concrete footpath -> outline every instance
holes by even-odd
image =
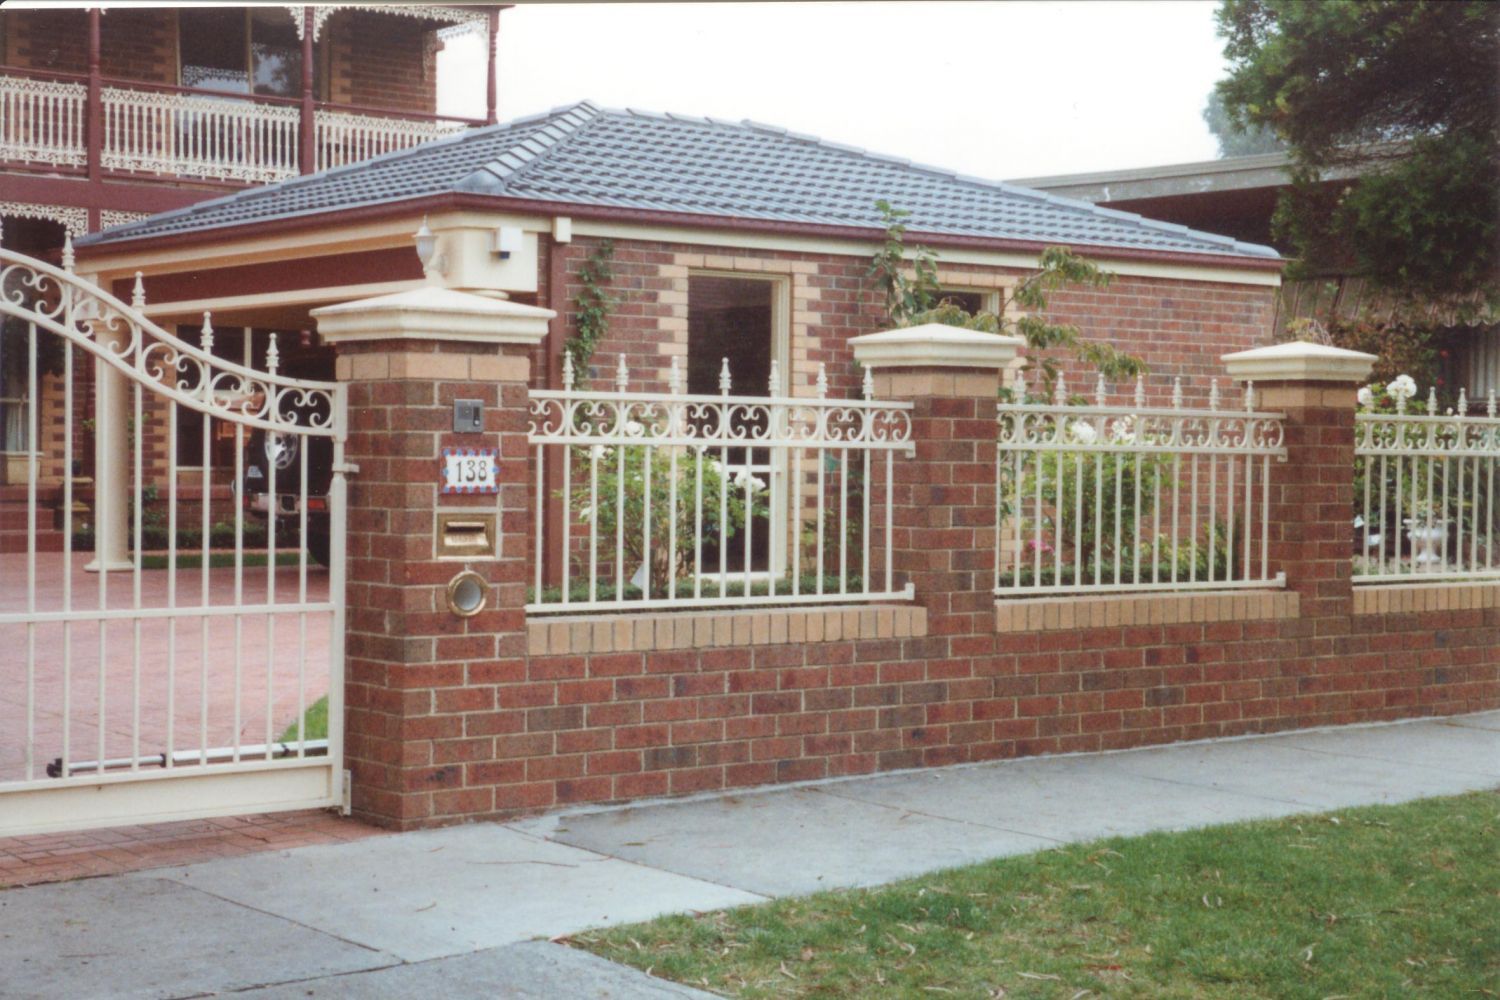
[[[836,887],[869,886],[945,867],[1040,850],[1069,842],[1500,788],[1500,711],[1451,719],[1306,732],[1114,753],[998,762],[612,808],[591,808],[505,824],[470,825],[0,892],[0,998],[182,997],[229,994],[258,998],[561,997],[644,1000],[707,996],[548,942],[549,938],[672,912],[711,910]]]

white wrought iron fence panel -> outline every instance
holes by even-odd
[[[455,121],[391,117],[319,109],[315,113],[316,169],[321,171],[407,148],[464,131],[466,123]]]
[[[105,87],[101,95],[104,119],[103,166],[108,169],[247,182],[270,182],[297,175],[300,111],[298,106],[240,98],[152,90]]]
[[[1500,424],[1494,392],[1489,395],[1484,416],[1470,416],[1467,394],[1461,389],[1456,407],[1442,414],[1435,392],[1430,390],[1423,412],[1408,412],[1408,398],[1415,393],[1415,385],[1397,381],[1389,394],[1395,412],[1382,412],[1371,408],[1375,398],[1362,392],[1361,410],[1356,414],[1355,583],[1361,585],[1418,580],[1500,579],[1500,521],[1496,501],[1497,464],[1500,460]]]
[[[1075,592],[1125,592],[1282,587],[1286,577],[1271,570],[1269,515],[1271,462],[1285,460],[1281,414],[1256,411],[1252,386],[1246,385],[1242,410],[1221,409],[1217,380],[1211,386],[1208,409],[1184,407],[1181,380],[1175,380],[1170,406],[1147,406],[1143,381],[1137,381],[1132,399],[1112,405],[1103,378],[1098,379],[1092,404],[1070,397],[1060,376],[1049,402],[1030,397],[1022,374],[1017,373],[1010,402],[998,404],[996,595],[1017,596]]]
[[[62,269],[0,248],[0,367],[25,373],[26,441],[23,482],[0,486],[0,649],[0,683],[16,697],[0,700],[0,830],[8,833],[340,803],[342,791],[341,748],[345,398],[343,386],[280,375],[281,351],[272,338],[263,372],[216,356],[213,329],[205,315],[201,345],[189,344],[145,319],[140,279],[130,305],[73,274],[69,244]],[[309,732],[304,719],[318,697],[327,697],[327,737]],[[94,361],[95,405],[86,425],[79,376]],[[90,434],[103,440],[91,479],[80,478]]]
[[[630,392],[623,357],[616,372],[614,392],[577,389],[570,357],[564,365],[564,389],[531,392],[529,440],[533,450],[535,545],[530,613],[907,600],[913,596],[910,585],[896,587],[892,562],[895,461],[912,453],[909,403],[875,401],[868,376],[861,400],[829,399],[826,372],[819,372],[816,397],[783,396],[776,363],[772,363],[768,396],[733,396],[727,360],[722,363],[718,396],[684,394],[676,358],[672,363],[669,393]]]
[[[86,162],[85,133],[85,106],[87,91],[85,84],[60,80],[44,80],[5,75],[0,77],[0,159],[63,166],[82,166]]]

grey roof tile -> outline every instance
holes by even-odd
[[[357,163],[199,203],[86,237],[80,245],[217,228],[381,204],[458,191],[572,205],[618,206],[698,215],[872,228],[883,226],[874,202],[879,198],[910,211],[910,232],[1100,247],[1131,248],[1276,259],[1274,250],[1038,191],[969,176],[791,132],[779,126],[640,111],[604,109],[586,101],[541,114],[475,130]]]

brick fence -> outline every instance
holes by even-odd
[[[1500,706],[1500,587],[1454,584],[1353,588],[1350,557],[1354,406],[1348,375],[1307,360],[1256,374],[1266,408],[1283,411],[1289,458],[1272,485],[1271,548],[1289,586],[1278,591],[1038,598],[997,602],[994,596],[995,396],[1001,364],[990,355],[960,363],[883,365],[876,370],[880,398],[912,400],[915,457],[902,463],[895,496],[895,570],[917,588],[915,605],[532,617],[524,613],[528,561],[527,368],[544,323],[499,318],[495,301],[446,292],[444,309],[390,301],[357,319],[358,337],[320,318],[324,338],[340,343],[339,378],[350,383],[350,460],[361,467],[350,488],[346,745],[356,815],[401,828],[517,814],[554,807],[1036,754],[1099,750],[1291,728],[1476,711]],[[498,447],[502,483],[499,497],[443,498],[435,489],[439,448]],[[437,510],[493,511],[501,528],[496,559],[443,560],[434,542]],[[467,567],[491,583],[487,609],[465,619],[446,610],[445,585]],[[451,433],[450,401],[459,395],[486,401],[484,433]],[[462,299],[481,315],[451,334]]]

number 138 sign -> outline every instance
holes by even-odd
[[[444,448],[442,452],[442,494],[466,493],[498,494],[498,455],[496,449]]]

